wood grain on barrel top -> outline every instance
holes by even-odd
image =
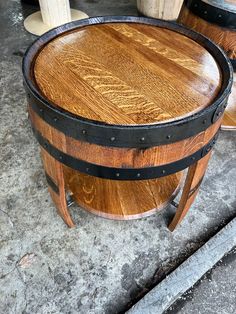
[[[221,86],[221,73],[214,59],[207,50],[189,38],[173,31],[152,26],[135,23],[112,23],[84,27],[60,36],[49,42],[41,51],[35,61],[34,72],[36,82],[43,95],[57,106],[83,117],[112,124],[148,124],[174,120],[178,117],[188,116],[211,104],[218,93]]]

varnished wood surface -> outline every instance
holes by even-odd
[[[157,166],[167,164],[191,155],[208,143],[220,127],[221,119],[220,119],[205,131],[187,139],[174,143],[145,149],[131,148],[129,149],[125,148],[107,147],[76,140],[70,137],[64,136],[66,135],[52,127],[43,120],[29,107],[30,118],[34,126],[42,135],[45,138],[54,146],[59,150],[69,155],[91,163],[108,167],[125,168],[140,168]]]
[[[60,195],[56,194],[49,188],[52,198],[62,217],[69,226],[74,226],[65,203],[65,189],[73,193],[73,197],[79,205],[97,215],[114,219],[132,219],[139,218],[150,215],[156,211],[165,207],[175,196],[179,190],[181,179],[181,173],[174,174],[170,176],[152,180],[136,181],[121,181],[101,179],[80,173],[61,164],[49,156],[44,163],[45,170],[59,187]],[[205,131],[193,137],[177,143],[156,147],[144,150],[134,149],[110,148],[77,141],[66,136],[46,123],[33,111],[29,107],[29,112],[31,120],[35,128],[54,146],[60,150],[68,154],[81,159],[101,165],[121,167],[127,166],[131,167],[145,167],[169,163],[180,159],[191,154],[206,144],[213,136],[217,131],[221,123],[221,119]],[[183,209],[186,213],[190,206],[185,205],[182,201],[183,208],[179,210],[181,213],[177,215],[174,221],[175,227],[180,221]]]
[[[218,26],[219,25],[212,24],[191,13],[189,9],[183,4],[180,14],[178,18],[178,22],[203,34],[208,37],[214,41],[224,49],[230,59],[236,59],[236,31]],[[224,116],[222,122],[222,129],[227,130],[236,130],[236,74],[234,74],[234,82],[231,94],[229,97],[228,105],[225,111]],[[236,8],[236,1],[235,3],[234,3]]]
[[[236,74],[234,74],[234,81],[231,94],[230,94],[227,107],[225,110],[222,122],[222,124],[221,128],[224,130],[236,130]]]
[[[195,199],[198,193],[201,183],[206,171],[207,167],[211,155],[211,151],[208,154],[194,164],[189,167],[182,193],[180,201],[174,217],[169,226],[170,231],[173,231],[176,227],[180,223],[187,213]]]
[[[74,223],[71,217],[67,207],[66,197],[65,182],[63,172],[62,164],[60,163],[51,156],[42,148],[41,149],[41,156],[46,174],[47,174],[58,188],[58,193],[56,193],[49,185],[48,187],[51,197],[57,209],[59,214],[67,225],[70,227],[74,227]]]
[[[111,24],[87,26],[56,38],[48,43],[39,54],[36,60],[34,70],[35,79],[39,88],[45,96],[56,105],[80,116],[112,124],[148,124],[174,120],[178,117],[188,116],[211,104],[218,92],[221,85],[221,74],[213,57],[201,46],[187,37],[172,31],[152,26],[132,23]]]
[[[176,195],[179,190],[182,173],[178,173],[158,179],[138,181],[120,181],[103,179],[90,176],[71,169],[63,165],[65,180],[67,185],[67,189],[73,193],[73,197],[80,206],[99,216],[107,218],[123,220],[135,219],[150,215],[166,206]]]
[[[177,21],[182,24],[203,34],[211,39],[221,47],[227,53],[228,57],[232,59],[236,59],[236,31],[234,30],[225,28],[215,24],[210,23],[201,18],[194,14],[184,5],[183,6]],[[236,2],[235,5],[236,8]]]

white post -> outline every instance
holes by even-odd
[[[87,14],[79,10],[74,9],[70,9],[70,5],[69,0],[39,0],[40,7],[40,11],[38,11],[28,16],[24,21],[24,26],[26,30],[33,34],[37,35],[41,35],[46,32],[53,28],[72,21],[88,18]]]
[[[141,13],[146,16],[168,20],[173,20],[177,19],[178,16],[182,5],[183,4],[183,0],[137,0],[137,7],[140,12]]]
[[[71,21],[71,14],[69,0],[39,0],[40,7],[43,21],[43,23],[51,27],[55,27]]]

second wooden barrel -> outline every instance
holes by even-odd
[[[185,0],[178,18],[178,22],[199,32],[207,36],[220,46],[227,54],[236,72],[236,0],[230,0],[223,1],[219,0]],[[234,76],[234,84],[231,96],[230,95],[229,100],[222,123],[222,128],[227,129],[236,130],[236,73]]]
[[[73,22],[57,28],[40,37],[28,50],[23,61],[23,71],[29,106],[30,117],[34,133],[40,145],[44,167],[51,195],[59,212],[69,226],[73,225],[66,203],[66,191],[72,194],[78,204],[90,211],[104,217],[116,219],[130,219],[143,217],[161,209],[173,200],[180,188],[183,170],[188,168],[181,198],[174,218],[170,225],[171,231],[180,222],[193,202],[203,178],[212,148],[215,143],[222,116],[232,84],[232,70],[225,55],[218,47],[201,35],[173,23],[153,19],[133,17],[100,17]]]

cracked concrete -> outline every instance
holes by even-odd
[[[25,94],[22,86],[21,63],[23,53],[35,37],[25,31],[22,24],[24,17],[36,9],[26,4],[23,11],[19,0],[6,1],[0,0],[0,70],[0,220],[0,313],[8,314],[17,313],[110,313],[122,313],[136,300],[144,294],[156,283],[194,251],[236,214],[236,166],[235,162],[236,152],[236,133],[228,132],[221,133],[199,195],[186,218],[173,235],[165,227],[175,208],[170,206],[160,213],[141,220],[131,221],[113,221],[97,217],[73,205],[70,209],[77,226],[73,229],[68,229],[57,214],[47,191],[47,186],[39,156],[38,145],[32,134],[27,116]],[[72,1],[73,6],[86,11],[89,15],[122,14],[136,14],[135,1],[118,1],[99,0],[97,1]],[[35,259],[25,268],[19,267],[18,262],[27,254],[35,254]]]

